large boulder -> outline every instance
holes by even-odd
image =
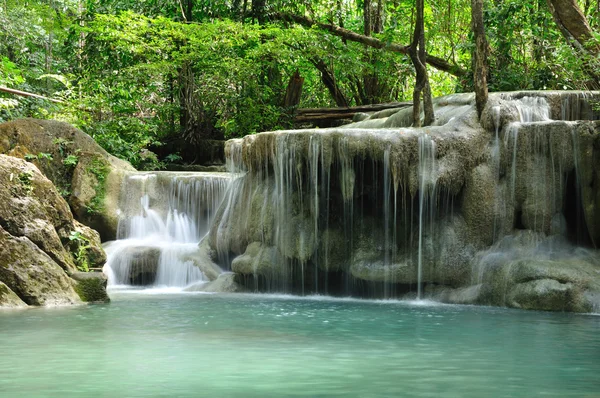
[[[72,278],[76,281],[75,290],[84,301],[92,303],[105,303],[110,301],[106,289],[108,280],[106,274],[99,272],[77,272],[72,275]]]
[[[59,305],[74,304],[82,301],[74,290],[72,281],[63,269],[35,244],[25,236],[17,237],[13,236],[0,227],[0,280],[5,284],[28,305]]]
[[[129,163],[111,156],[94,141],[91,137],[67,123],[49,120],[23,119],[0,124],[0,153],[26,159],[34,163],[46,177],[52,181],[69,204],[78,220],[99,231],[104,240],[115,239],[118,220],[117,209],[122,180],[127,173],[135,170]]]
[[[76,303],[81,301],[73,289],[74,281],[69,277],[79,270],[102,267],[105,257],[97,233],[74,220],[68,205],[51,182],[33,164],[20,159],[0,154],[0,280],[28,305],[50,305]]]

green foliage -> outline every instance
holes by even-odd
[[[33,185],[32,183],[33,175],[31,172],[25,171],[27,172],[22,172],[18,174],[18,180],[22,188],[29,194],[33,192]]]
[[[41,160],[50,161],[54,160],[52,154],[48,153],[41,152],[37,154],[38,155],[27,153],[24,157],[25,160],[31,162],[37,160]]]
[[[64,158],[62,162],[63,164],[64,165],[68,167],[73,168],[76,166],[79,161],[79,160],[78,156],[71,154],[70,154]]]
[[[51,153],[46,153],[40,152],[39,154],[38,152],[37,158],[40,160],[52,161],[53,159],[53,157]]]
[[[75,256],[77,267],[80,271],[85,272],[90,272],[89,268],[88,249],[90,248],[90,244],[89,240],[78,231],[71,231],[69,236],[69,240],[74,243],[76,247]]]
[[[183,158],[180,156],[182,155],[171,153],[173,154],[170,154],[165,157],[165,161],[169,163],[173,163],[180,162]]]
[[[292,127],[290,111],[282,106],[288,80],[297,70],[304,79],[300,107],[336,106],[334,99],[323,83],[319,65],[323,65],[350,106],[372,101],[386,102],[411,100],[414,83],[414,69],[408,57],[348,41],[315,27],[309,28],[277,20],[277,13],[286,12],[309,17],[317,22],[338,24],[355,32],[364,32],[363,1],[303,0],[268,0],[262,9],[251,9],[260,2],[194,0],[182,2],[170,0],[52,0],[2,0],[0,10],[0,84],[63,100],[64,104],[0,94],[0,122],[20,117],[53,118],[70,122],[90,134],[104,149],[142,169],[161,169],[165,163],[183,160],[167,156],[162,161],[156,155],[165,141],[183,138],[187,146],[201,146],[201,140],[243,136],[262,131]],[[589,81],[589,70],[599,70],[597,59],[576,53],[560,34],[544,1],[486,1],[485,24],[490,46],[490,87],[491,91],[527,89],[584,89]],[[471,67],[472,44],[469,0],[428,1],[425,8],[426,51],[467,70]],[[372,29],[372,35],[387,43],[409,44],[414,24],[414,0],[372,2],[374,14],[379,12],[381,23]],[[459,79],[429,67],[431,87],[435,96],[472,89],[471,73]],[[65,166],[73,167],[78,163],[70,141],[56,142]],[[600,28],[599,12],[591,2],[580,2],[594,30]],[[365,78],[374,78],[374,93],[366,93]]]
[[[17,66],[6,57],[2,56],[0,59],[0,85],[13,86],[17,86],[25,82],[22,72]]]
[[[87,172],[91,173],[96,179],[97,183],[94,188],[95,192],[95,195],[88,205],[86,210],[89,215],[94,215],[98,214],[104,210],[104,203],[106,192],[106,179],[110,170],[105,160],[96,157],[90,164],[87,169]]]
[[[74,141],[67,140],[63,138],[55,138],[53,141],[54,144],[58,146],[58,150],[61,156],[61,157],[65,157],[67,153],[68,149],[68,147],[72,145]]]
[[[69,29],[77,8],[77,2],[72,0],[35,1],[5,0],[0,3],[0,73],[0,85],[50,96],[65,89],[63,84],[54,79],[40,78],[45,74],[67,76],[70,60],[64,51]],[[40,99],[19,97],[0,93],[0,122],[20,117],[33,117],[44,118],[53,117],[59,106]]]
[[[485,15],[486,34],[493,50],[490,59],[492,75],[489,83],[491,91],[503,91],[533,89],[585,89],[584,61],[581,55],[575,53],[556,28],[546,2],[528,0],[520,2],[510,1],[495,2],[493,6],[488,8]]]

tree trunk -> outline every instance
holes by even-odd
[[[342,5],[342,0],[337,0],[337,4],[336,2],[339,24],[340,28],[344,28],[344,23]],[[346,46],[347,42],[346,38],[342,38],[343,43],[344,43]],[[333,26],[333,21],[332,24]]]
[[[562,34],[569,43],[569,44],[589,58],[584,63],[585,72],[594,80],[590,85],[595,89],[600,88],[600,76],[598,62],[597,60],[600,55],[600,45],[594,38],[594,33],[589,24],[586,18],[579,7],[576,0],[547,0],[549,8],[558,27]]]
[[[304,81],[304,78],[300,76],[300,75],[297,69],[296,71],[291,77],[288,84],[284,100],[284,107],[288,109],[297,107],[299,105]]]
[[[4,92],[10,94],[27,97],[42,99],[51,102],[61,104],[65,103],[64,101],[56,99],[49,98],[44,96],[32,93],[19,90],[12,89],[5,87],[0,86],[0,92]]]
[[[371,1],[369,0],[364,0],[363,3],[363,12],[364,28],[363,32],[365,36],[371,36]]]
[[[318,22],[306,17],[292,14],[282,13],[272,15],[278,19],[297,23],[301,25],[310,27],[315,26],[328,31],[332,34],[349,40],[367,45],[371,47],[409,55],[409,50],[410,46],[405,46],[395,43],[389,43],[373,37],[368,37],[338,26]],[[426,54],[426,62],[437,69],[459,77],[465,76],[467,72],[459,66],[451,63],[441,58]]]
[[[193,19],[193,13],[192,15],[193,9],[193,0],[188,0],[186,1],[185,10],[185,20],[191,22]]]
[[[255,18],[259,24],[263,24],[265,20],[265,18],[266,0],[253,0],[252,3],[252,8],[253,18]]]
[[[327,66],[324,61],[318,58],[314,57],[310,59],[312,64],[318,69],[321,74],[321,79],[323,83],[330,93],[335,102],[338,107],[347,107],[349,103],[337,85],[334,77]]]
[[[372,104],[378,102],[379,87],[377,74],[371,69],[374,64],[374,59],[369,50],[369,46],[365,44],[363,59],[363,63],[370,65],[364,68],[362,74],[362,89],[360,93],[361,104]],[[373,29],[373,22],[376,18],[373,18],[373,6],[371,0],[364,0],[363,7],[363,12],[364,28],[363,32],[364,36],[369,37],[371,36]]]
[[[485,34],[483,15],[483,0],[471,0],[472,22],[472,28],[474,35],[475,43],[475,47],[473,64],[474,82],[476,98],[476,106],[478,115],[480,118],[488,99],[487,74],[487,50],[488,46]]]
[[[427,126],[433,123],[435,119],[434,115],[432,97],[425,62],[426,57],[425,48],[424,21],[424,0],[417,0],[416,5],[417,9],[416,16],[415,28],[411,45],[409,49],[409,54],[416,71],[416,82],[413,94],[413,127],[421,127],[420,108],[421,94],[423,94],[424,112],[424,118],[423,125]]]
[[[576,0],[547,0],[548,5],[556,23],[564,37],[577,47],[588,51],[593,54],[597,55],[600,51],[600,46],[593,41],[594,34],[587,20],[578,5]]]

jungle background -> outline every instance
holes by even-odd
[[[297,127],[296,109],[303,108],[345,107],[412,100],[416,73],[408,51],[415,31],[417,0],[63,0],[0,0],[0,87],[34,93],[50,99],[21,96],[0,92],[0,122],[25,117],[62,120],[81,128],[109,152],[130,162],[139,169],[161,169],[171,163],[196,162],[195,153],[214,141],[270,130]],[[423,5],[424,37],[432,96],[473,91],[474,40],[471,5],[478,2],[483,6],[487,59],[487,84],[490,91],[597,89],[599,85],[600,27],[600,0],[485,0],[431,0]],[[578,12],[585,22],[585,32],[574,33],[560,11]]]

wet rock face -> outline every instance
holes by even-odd
[[[122,267],[118,264],[113,264],[113,271],[124,275],[117,275],[117,280],[124,281],[131,285],[144,286],[153,284],[156,278],[161,253],[160,249],[156,247],[138,246],[129,246],[120,252],[117,261],[127,265]]]
[[[105,257],[97,233],[75,221],[67,204],[50,181],[32,164],[16,158],[0,154],[0,281],[24,302],[29,305],[57,305],[79,303],[80,299],[73,289],[74,283],[70,276],[82,267],[102,267]]]
[[[415,288],[418,283],[426,285],[425,291],[445,301],[573,311],[589,311],[597,294],[595,276],[598,270],[596,260],[572,260],[573,247],[586,246],[591,259],[600,257],[592,247],[598,240],[599,174],[600,160],[599,121],[577,119],[596,115],[577,93],[546,92],[493,93],[479,124],[471,95],[451,96],[436,100],[436,123],[430,127],[412,130],[408,116],[411,110],[392,111],[362,118],[359,122],[336,129],[302,130],[263,133],[227,142],[226,153],[231,168],[242,173],[226,197],[210,233],[210,245],[219,263],[239,274],[281,279],[282,283],[267,283],[278,288],[290,286],[290,275],[307,290],[320,292],[340,281],[346,290],[341,294],[359,294],[370,286],[395,286],[396,293]],[[556,258],[539,261],[540,241],[564,242],[550,250]],[[572,266],[573,271],[567,278],[555,269]],[[505,236],[511,237],[520,244],[506,244]],[[535,236],[535,242],[527,240],[524,236]]]
[[[488,305],[498,305],[518,308],[560,311],[587,312],[598,310],[598,302],[594,299],[600,292],[600,257],[596,250],[579,248],[570,243],[563,237],[557,235],[548,237],[543,234],[529,231],[522,231],[503,238],[485,252],[481,252],[474,265],[477,270],[477,280],[483,283],[479,296],[472,302]]]
[[[27,158],[36,165],[39,169],[58,189],[62,196],[66,198],[78,221],[98,230],[105,241],[116,237],[118,196],[125,173],[135,170],[130,164],[110,155],[99,146],[91,137],[74,127],[62,122],[47,120],[23,119],[0,124],[0,153],[21,158]]]

